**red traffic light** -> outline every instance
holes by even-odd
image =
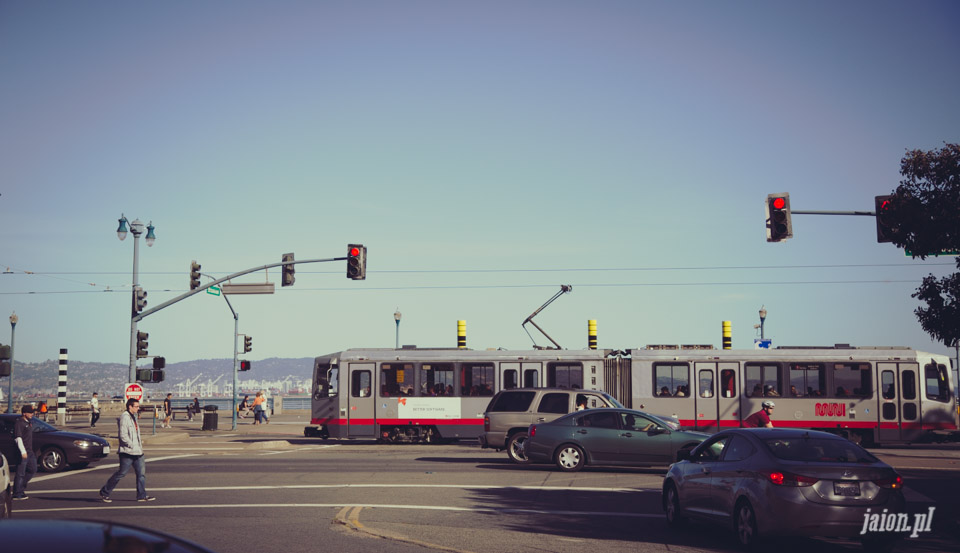
[[[359,248],[355,247],[354,247],[350,249],[349,255],[352,256],[358,256],[360,252]]]
[[[781,197],[776,197],[773,201],[773,206],[774,208],[779,210],[784,208],[786,204],[785,199]]]

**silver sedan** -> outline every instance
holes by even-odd
[[[895,470],[852,442],[829,433],[797,429],[743,428],[720,432],[682,456],[686,458],[672,465],[663,483],[663,506],[669,524],[676,527],[690,518],[734,528],[741,547],[752,548],[760,536],[816,536],[860,539],[868,550],[891,548],[900,535],[894,532],[879,532],[869,524],[871,516],[881,514],[895,516],[906,511],[901,479]]]

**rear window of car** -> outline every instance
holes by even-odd
[[[516,392],[503,392],[491,402],[487,410],[489,412],[523,412],[528,410],[536,392],[532,391],[518,391]]]
[[[878,459],[862,448],[845,439],[799,437],[795,438],[787,438],[767,439],[763,442],[773,455],[782,460],[808,462],[855,463],[876,463]]]

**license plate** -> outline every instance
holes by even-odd
[[[834,482],[834,494],[840,496],[860,496],[860,487],[859,482]]]
[[[109,454],[110,452],[110,446],[108,445],[103,447],[103,453],[105,454]]]

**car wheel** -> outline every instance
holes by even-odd
[[[663,505],[668,525],[674,527],[680,526],[685,522],[685,518],[681,514],[679,502],[679,495],[675,485],[670,483],[665,487],[664,494],[664,500]]]
[[[758,532],[755,513],[749,501],[744,499],[737,503],[734,513],[734,529],[736,533],[738,541],[742,549],[749,551],[753,550],[756,545],[758,537]]]
[[[555,460],[557,465],[562,471],[569,472],[579,471],[584,466],[585,460],[585,456],[583,450],[578,446],[571,444],[567,444],[558,449],[555,456]]]
[[[44,471],[49,472],[57,472],[63,470],[66,465],[66,458],[62,450],[56,447],[51,447],[42,451],[39,460],[40,464]]]
[[[512,435],[509,440],[506,448],[508,456],[513,462],[520,464],[525,464],[530,463],[525,451],[525,445],[528,437],[525,432],[519,432]]]

